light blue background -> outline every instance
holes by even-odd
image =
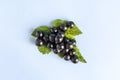
[[[120,80],[120,1],[118,0],[0,0],[0,56],[0,80]],[[81,36],[77,37],[77,44],[88,63],[86,64],[81,63],[75,64],[73,64],[70,62],[65,61],[54,54],[53,53],[49,55],[42,55],[37,49],[33,42],[34,41],[30,34],[31,34],[32,30],[38,26],[41,25],[49,25],[51,21],[58,18],[62,19],[73,20],[79,27],[82,31],[83,33]]]

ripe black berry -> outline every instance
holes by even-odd
[[[73,28],[75,26],[74,22],[70,21],[67,23],[67,27]]]
[[[68,55],[72,55],[71,56],[75,54],[76,53],[74,49],[70,49],[68,53],[70,54]]]
[[[60,53],[62,51],[59,49],[53,49],[53,52],[56,54]]]
[[[49,49],[53,49],[54,46],[50,41],[47,45],[47,46]]]
[[[62,50],[64,49],[64,43],[59,43],[61,44],[56,44],[56,48]]]
[[[62,24],[61,23],[60,28],[62,31],[66,31],[67,29],[67,28],[66,24]]]
[[[73,48],[73,44],[71,42],[67,42],[69,43],[66,43],[65,48],[68,49],[72,49]]]
[[[78,57],[75,55],[74,54],[71,58],[71,61],[74,63],[78,63],[79,61]]]
[[[43,44],[43,40],[42,40],[38,38],[37,40],[36,38],[36,45],[38,46],[42,46]]]
[[[46,34],[43,36],[43,40],[46,42],[50,41],[49,40],[49,36],[50,35]]]
[[[71,43],[74,45],[76,45],[76,41],[75,40],[71,40]]]
[[[70,40],[68,38],[64,37],[64,43],[68,43]]]
[[[56,35],[55,38],[55,43],[61,43],[63,41],[63,37],[60,35]]]
[[[43,37],[43,32],[41,31],[37,31],[36,34],[37,37]]]
[[[50,34],[49,37],[49,41],[54,42],[55,40],[55,34]]]
[[[57,28],[50,28],[51,33],[56,33],[58,31]]]
[[[60,31],[56,34],[59,35],[62,37],[64,37],[64,32]]]
[[[70,60],[71,56],[68,54],[67,53],[64,57],[65,60]]]

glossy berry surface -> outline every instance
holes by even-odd
[[[67,28],[66,24],[62,24],[61,23],[60,28],[62,31],[66,31],[67,29]]]
[[[42,42],[44,41],[38,38],[36,41],[36,45],[38,46],[42,46],[44,42]]]
[[[70,60],[71,56],[68,54],[67,53],[64,57],[65,60]]]
[[[36,34],[37,37],[43,37],[43,32],[41,31],[37,31]]]
[[[69,21],[67,24],[67,27],[73,28],[75,25],[73,21]]]
[[[58,32],[57,28],[50,28],[51,33],[57,33]]]
[[[71,56],[75,54],[76,53],[74,49],[70,49],[69,51],[69,55],[71,55]]]
[[[79,61],[78,57],[75,55],[74,54],[71,58],[71,61],[74,63],[78,63]]]
[[[54,42],[55,40],[55,34],[50,34],[49,37],[49,41]]]

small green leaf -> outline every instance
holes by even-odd
[[[83,56],[81,54],[78,48],[79,47],[74,46],[73,48],[75,49],[76,53],[76,54],[78,57],[80,62],[87,63]]]
[[[47,26],[41,26],[37,27],[32,33],[32,36],[36,37],[36,32],[40,30],[47,34],[51,33],[50,32],[50,28]]]
[[[64,57],[63,53],[59,53],[58,55],[61,59],[62,58]]]
[[[75,37],[69,34],[65,33],[65,37],[66,37],[71,40],[75,40]]]
[[[52,22],[52,26],[57,28],[58,27],[62,24],[66,23],[68,21],[64,20],[58,19]]]
[[[65,33],[66,35],[70,35],[75,36],[82,34],[82,33],[77,26],[72,27],[74,28],[68,28],[66,32]]]
[[[38,46],[38,50],[43,54],[48,54],[52,51],[44,45],[43,45],[39,47]]]

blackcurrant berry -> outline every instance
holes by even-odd
[[[71,58],[71,61],[74,63],[78,63],[79,61],[78,57],[75,55],[74,54]]]
[[[64,37],[64,32],[60,31],[56,34],[59,35],[62,37]]]
[[[66,24],[62,24],[61,23],[60,28],[62,31],[66,31],[67,29],[67,28]]]
[[[68,53],[70,54],[68,55],[72,55],[71,56],[75,54],[76,53],[74,49],[70,49]]]
[[[74,45],[76,45],[76,41],[75,40],[71,40],[71,43]]]
[[[63,52],[64,53],[68,53],[69,51],[69,49],[63,49],[62,53]]]
[[[56,33],[58,31],[57,28],[50,28],[51,33]]]
[[[66,43],[65,48],[68,49],[72,49],[73,48],[73,44],[71,42],[67,42],[69,43]]]
[[[42,42],[44,41],[38,38],[37,40],[36,38],[36,45],[38,46],[42,46],[44,42]]]
[[[49,37],[49,41],[54,42],[55,40],[55,34],[50,34]]]
[[[43,40],[46,42],[50,41],[49,40],[49,36],[50,35],[46,34],[43,36]]]
[[[70,60],[71,56],[69,54],[65,54],[67,55],[64,55],[64,59],[66,60]]]
[[[56,54],[60,53],[62,51],[59,49],[53,49],[53,52]]]
[[[64,48],[64,43],[59,43],[61,44],[57,44],[56,47],[58,49],[63,50]]]
[[[41,31],[37,31],[36,34],[37,37],[43,37],[43,32]]]
[[[67,24],[67,27],[73,28],[75,25],[73,21],[69,21]]]
[[[70,41],[68,38],[64,37],[64,42],[67,43]]]
[[[49,49],[53,49],[54,45],[53,44],[49,42],[47,45],[47,46]]]
[[[61,43],[63,41],[63,37],[59,35],[56,35],[55,38],[55,43]]]

